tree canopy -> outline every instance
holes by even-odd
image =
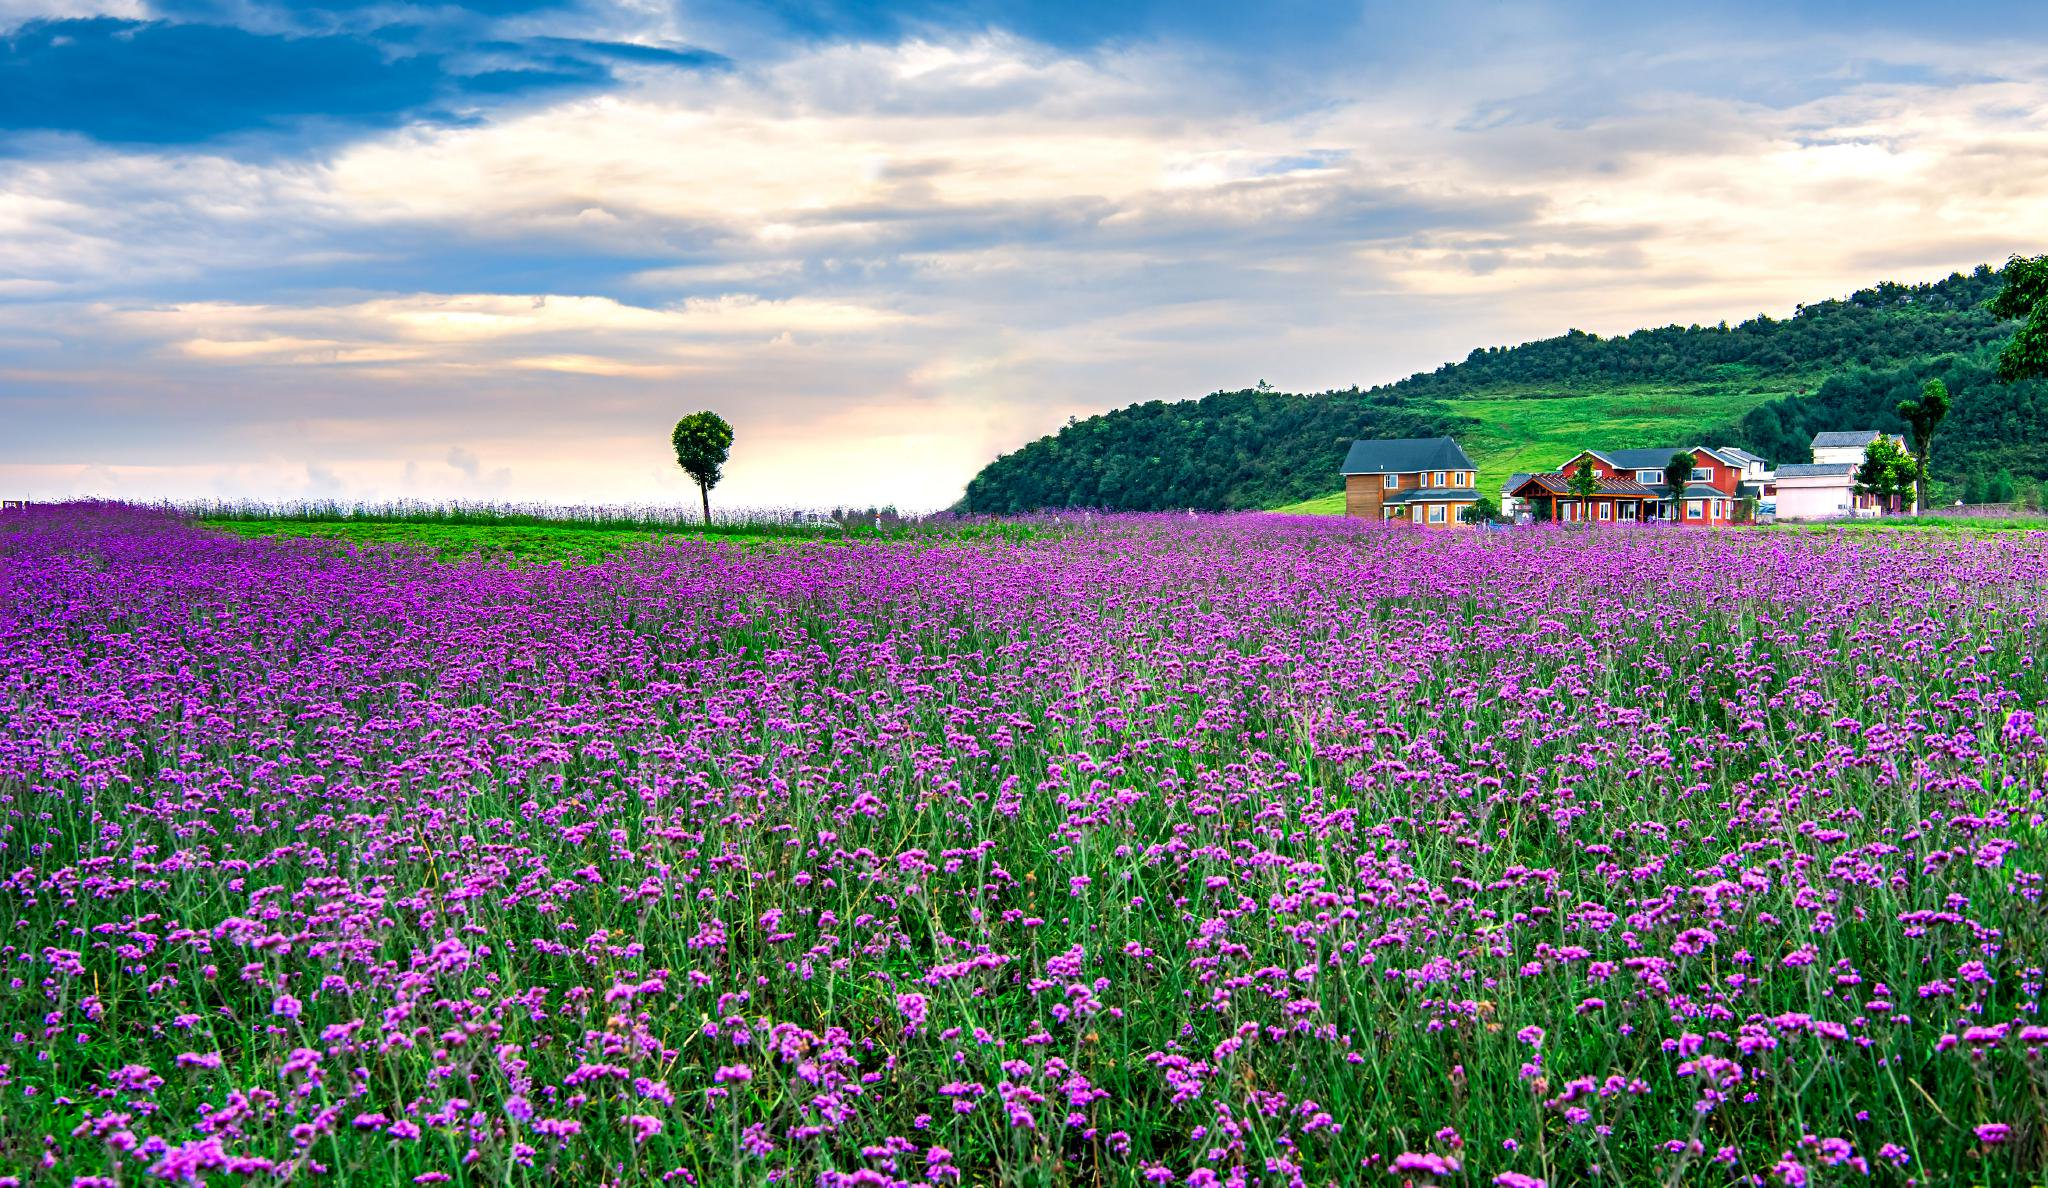
[[[1989,302],[1989,311],[1996,317],[2022,321],[2013,337],[2000,352],[1997,371],[2001,381],[2011,383],[2029,379],[2048,379],[2048,255],[2029,258],[2014,255],[2002,271],[2003,289]]]
[[[714,412],[701,411],[685,416],[677,422],[672,432],[672,443],[678,465],[697,484],[703,504],[703,515],[706,525],[711,521],[707,494],[721,479],[723,466],[728,459],[734,436],[731,426]]]
[[[1855,489],[1860,493],[1884,499],[1905,499],[1913,495],[1919,475],[1918,462],[1890,436],[1881,436],[1867,446],[1861,465],[1857,468]]]
[[[2007,466],[2024,475],[2048,475],[2048,384],[2033,380],[1992,396],[1996,355],[2012,336],[2015,323],[1988,307],[2003,285],[2002,273],[1982,267],[1927,284],[1882,283],[1844,298],[1803,305],[1790,318],[1757,317],[1735,325],[1669,326],[1609,338],[1580,331],[1518,346],[1476,349],[1463,360],[1389,384],[1304,395],[1254,388],[1171,402],[1156,399],[1076,421],[988,464],[969,482],[959,510],[1000,514],[1064,506],[1130,510],[1261,508],[1309,498],[1336,490],[1341,459],[1353,438],[1454,435],[1470,443],[1479,427],[1445,401],[1475,396],[1543,397],[1611,392],[1633,383],[1709,381],[1733,392],[1768,391],[1760,381],[1818,391],[1762,404],[1724,432],[1701,436],[1718,444],[1742,445],[1776,462],[1808,461],[1814,432],[1865,427],[1905,433],[1896,405],[1918,396],[1925,379],[1943,378],[1954,400],[1934,476],[1957,479],[1977,465]]]

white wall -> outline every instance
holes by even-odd
[[[1789,480],[1781,477],[1777,484],[1775,517],[1778,521],[1822,519],[1846,517],[1853,502],[1853,484],[1847,477],[1829,479],[1824,481],[1804,480]]]
[[[1834,447],[1812,449],[1815,464],[1838,464],[1845,463],[1859,466],[1863,460],[1866,446]]]

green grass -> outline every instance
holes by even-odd
[[[1270,509],[1274,513],[1301,515],[1343,515],[1345,508],[1345,494],[1340,491],[1331,494]]]
[[[633,545],[659,540],[713,540],[723,543],[760,544],[789,540],[788,536],[723,532],[707,534],[699,530],[640,531],[605,527],[370,522],[252,521],[209,521],[207,527],[245,537],[325,539],[356,547],[395,545],[427,547],[448,561],[478,556],[523,562],[570,561],[595,562]],[[837,535],[820,531],[816,536]]]
[[[205,527],[248,538],[321,539],[352,547],[401,545],[431,548],[443,561],[479,557],[523,563],[594,563],[637,544],[694,540],[757,547],[814,542],[830,544],[900,540],[941,543],[997,539],[1019,541],[1055,532],[1056,526],[1026,522],[917,524],[858,524],[839,529],[763,523],[750,525],[677,525],[659,528],[636,528],[624,522],[509,524],[468,521],[273,519],[204,519]]]
[[[1477,427],[1459,435],[1459,442],[1478,467],[1479,490],[1497,497],[1503,483],[1515,472],[1544,472],[1559,467],[1584,448],[1633,448],[1722,443],[1748,410],[1808,386],[1808,381],[1777,378],[1754,384],[1734,377],[1692,385],[1631,384],[1596,393],[1559,393],[1555,387],[1498,389],[1484,396],[1446,399],[1450,411],[1477,422]],[[1344,498],[1339,492],[1271,509],[1282,513],[1342,515]]]
[[[1996,534],[2018,532],[2048,532],[2048,516],[1993,518],[1912,516],[1864,520],[1788,523],[1763,526],[1765,530],[1808,533],[1847,532],[1851,533],[1926,531],[1958,535]]]

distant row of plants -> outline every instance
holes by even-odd
[[[529,502],[449,501],[401,499],[384,501],[297,500],[283,501],[233,500],[194,501],[167,505],[173,510],[202,521],[266,521],[326,523],[396,523],[512,527],[563,527],[630,532],[684,532],[713,535],[815,535],[818,531],[900,532],[960,519],[902,512],[893,507],[842,507],[829,510],[749,507],[718,510],[707,525],[694,508],[649,504],[615,506]]]

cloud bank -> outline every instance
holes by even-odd
[[[0,490],[30,494],[456,496],[594,501],[682,499],[665,432],[681,412],[715,407],[739,429],[723,497],[739,504],[947,503],[979,464],[1082,413],[1264,380],[1303,390],[1389,380],[1486,345],[1557,333],[1771,313],[1887,277],[1926,278],[2048,241],[2048,59],[2024,9],[1997,27],[1918,28],[1910,11],[1851,32],[1797,23],[1797,12],[1685,27],[1610,19],[1582,6],[1496,10],[1494,23],[1350,21],[1303,8],[1255,37],[1219,8],[1105,20],[1039,9],[1005,23],[1000,12],[681,10],[516,4],[490,8],[159,9],[0,10],[0,52],[15,70],[0,106]],[[215,88],[192,64],[207,48],[260,64]],[[65,63],[91,62],[101,99],[43,80]]]

